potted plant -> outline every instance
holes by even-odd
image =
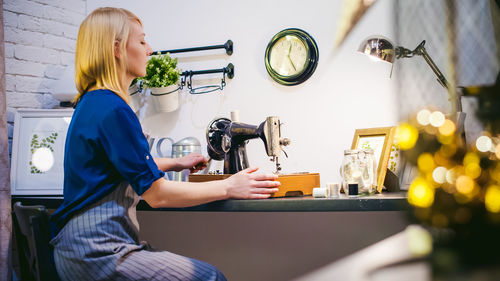
[[[178,89],[179,91],[179,80],[181,72],[180,70],[176,68],[177,64],[177,58],[171,58],[168,53],[164,55],[160,55],[160,54],[152,56],[147,65],[146,74],[141,80],[143,80],[145,86],[151,89],[151,94],[156,106],[157,110],[164,112],[169,112],[174,111],[178,108],[179,104]]]

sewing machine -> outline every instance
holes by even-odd
[[[190,175],[189,181],[196,182],[223,179],[249,167],[246,149],[246,143],[251,139],[259,138],[263,141],[267,155],[269,156],[271,161],[275,162],[276,168],[276,173],[281,184],[279,191],[271,196],[275,197],[301,195],[312,195],[312,188],[320,186],[319,174],[315,173],[285,174],[287,175],[280,174],[281,168],[279,161],[282,152],[288,157],[283,147],[289,145],[291,141],[287,138],[281,138],[281,124],[278,116],[270,116],[263,122],[257,126],[234,121],[227,118],[219,118],[214,120],[208,125],[206,133],[207,141],[207,149],[209,157],[214,160],[224,160],[224,173],[204,175],[196,174]]]

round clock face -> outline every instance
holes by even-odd
[[[294,28],[290,28],[281,31],[274,36],[269,43],[266,49],[265,59],[266,69],[272,79],[281,84],[289,86],[299,84],[308,79],[314,72],[318,63],[319,53],[317,46],[314,40],[309,34],[302,30]]]
[[[279,39],[274,45],[271,49],[269,62],[272,69],[280,75],[285,76],[291,76],[299,74],[303,72],[305,68],[307,60],[309,56],[308,52],[308,48],[305,42],[300,38],[296,36],[288,35]]]

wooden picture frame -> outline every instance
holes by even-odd
[[[11,195],[63,195],[63,165],[65,141],[67,132],[73,113],[73,109],[21,109],[16,112],[14,126],[14,131],[12,145],[11,172]]]
[[[351,149],[373,149],[376,161],[377,161],[377,191],[380,192],[382,191],[385,178],[390,156],[396,130],[396,126],[392,127],[369,128],[365,129],[356,129],[355,132],[352,144]]]

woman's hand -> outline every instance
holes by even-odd
[[[207,166],[208,159],[205,157],[197,153],[192,153],[188,155],[177,159],[175,167],[174,166],[172,170],[177,172],[181,171],[185,169],[190,169],[191,173],[197,172],[206,168]]]
[[[269,198],[272,193],[278,192],[278,187],[281,183],[275,180],[279,177],[273,174],[255,174],[254,172],[258,170],[258,168],[248,168],[243,170],[224,180],[224,181],[227,186],[227,194],[229,198],[240,199],[260,199]]]

